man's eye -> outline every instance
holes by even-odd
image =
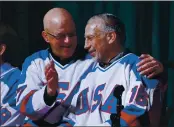
[[[69,33],[68,36],[71,37],[76,36],[76,33]]]
[[[86,37],[86,39],[91,40],[95,37],[93,36],[90,36]]]
[[[55,37],[59,39],[60,38],[64,38],[66,36],[64,34],[60,34]]]

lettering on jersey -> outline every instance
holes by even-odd
[[[129,103],[133,102],[135,99],[136,104],[143,107],[146,106],[147,106],[148,99],[147,101],[148,95],[146,91],[145,92],[145,87],[142,85],[138,86],[134,86],[136,87],[132,88],[132,95],[131,95]]]
[[[92,108],[91,112],[93,112],[101,102],[102,96],[102,92],[105,86],[105,84],[101,84],[103,85],[99,85],[96,89],[93,97],[93,101]]]
[[[65,105],[70,105],[73,97],[74,97],[74,96],[78,91],[80,87],[80,83],[78,82],[73,89],[64,102]]]
[[[111,92],[108,97],[105,101],[103,105],[101,107],[101,111],[111,114],[112,113],[116,113],[117,108],[116,110],[117,101],[116,97],[114,97],[113,93],[116,86],[118,86],[118,84],[116,85],[115,86]]]
[[[2,125],[11,117],[11,113],[8,109],[4,108],[1,107],[1,112],[0,125]]]
[[[129,102],[130,104],[134,99],[138,86],[134,86],[136,87],[132,88],[131,92],[132,92]]]
[[[65,89],[67,91],[69,88],[69,82],[59,82],[58,85],[59,93],[57,97],[57,100],[61,102],[63,101],[66,96],[65,91],[64,93]]]
[[[78,97],[77,103],[78,107],[77,105],[76,110],[76,112],[77,110],[76,115],[80,115],[88,111],[89,109],[88,99],[87,95],[89,90],[89,88],[84,89],[81,93],[80,93]]]

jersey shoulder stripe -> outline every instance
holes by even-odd
[[[32,63],[30,62],[37,60],[35,59],[39,59],[46,60],[44,59],[48,58],[49,54],[48,49],[44,49],[46,50],[41,50],[37,52],[26,58],[24,64],[24,68],[22,69],[26,70],[27,68],[25,67],[27,67]]]
[[[96,70],[98,67],[99,70],[104,72],[108,70],[114,66],[114,65],[119,63],[121,65],[125,64],[128,65],[126,64],[134,65],[135,63],[139,63],[137,62],[141,60],[138,59],[138,56],[134,55],[136,54],[130,53],[120,58],[115,60],[112,64],[105,68],[100,67],[99,64],[96,64],[97,66]]]

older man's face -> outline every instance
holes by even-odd
[[[102,29],[103,21],[102,23],[99,19],[99,21],[95,21],[91,23],[87,24],[86,28],[85,29],[85,47],[83,48],[87,49],[91,56],[95,57],[98,61],[103,62],[105,61],[107,52],[106,52],[108,47],[107,44],[106,34]]]
[[[68,20],[64,21],[53,24],[52,25],[51,29],[45,31],[49,37],[49,43],[54,54],[60,58],[61,59],[66,59],[70,57],[74,54],[77,44],[77,42],[76,31],[74,22],[71,20]]]

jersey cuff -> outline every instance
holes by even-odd
[[[51,106],[56,100],[57,96],[57,92],[56,91],[56,95],[52,96],[49,96],[47,92],[47,85],[44,92],[44,102],[49,106]]]
[[[44,114],[50,109],[54,106],[55,102],[50,106],[45,103],[44,98],[44,94],[46,87],[45,85],[41,90],[39,90],[36,92],[35,93],[33,96],[32,102],[33,106],[33,109],[40,114]]]

